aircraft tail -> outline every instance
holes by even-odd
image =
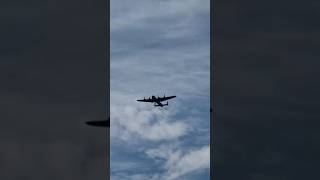
[[[166,104],[159,105],[155,103],[154,106],[156,107],[161,106],[159,107],[168,106],[168,100]]]

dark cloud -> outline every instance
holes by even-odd
[[[319,93],[320,87],[317,78],[319,74],[319,49],[318,45],[320,37],[317,33],[320,27],[316,22],[320,15],[317,9],[320,3],[312,2],[297,3],[290,1],[242,1],[240,2],[231,0],[213,2],[213,39],[212,43],[213,53],[213,66],[212,74],[216,108],[216,120],[213,127],[215,143],[213,149],[213,173],[216,179],[306,179],[310,178],[315,179],[318,175],[317,171],[319,144],[317,139],[320,114],[318,110],[320,97]]]
[[[108,116],[109,102],[109,70],[108,9],[106,1],[67,1],[35,1],[27,2],[13,1],[1,2],[1,13],[2,27],[0,31],[1,40],[0,45],[0,80],[1,84],[0,95],[0,117],[1,121],[0,132],[1,147],[0,154],[0,179],[105,179],[107,175],[109,150],[109,139],[106,130],[87,126],[85,122],[89,120],[99,120]]]

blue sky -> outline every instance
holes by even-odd
[[[111,127],[110,132],[111,136],[110,169],[112,180],[169,180],[182,179],[186,180],[209,179],[210,145],[209,111],[210,105],[209,99],[210,93],[210,53],[209,38],[210,34],[209,23],[210,17],[209,0],[111,0],[111,94],[110,105]],[[155,108],[153,104],[136,102],[136,99],[153,95],[162,96],[177,95],[175,99],[169,101],[169,106],[162,108]]]

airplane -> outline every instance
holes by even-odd
[[[107,119],[109,120],[95,121],[87,121],[86,124],[91,126],[104,127],[108,127],[109,129],[110,125],[110,118]]]
[[[170,96],[166,97],[165,95],[162,97],[157,96],[159,97],[157,97],[153,96],[146,99],[145,97],[142,99],[137,100],[137,101],[142,102],[147,102],[154,103],[154,105],[155,107],[160,106],[160,107],[167,106],[168,106],[168,100],[166,104],[162,104],[161,102],[164,101],[177,97],[175,96]]]

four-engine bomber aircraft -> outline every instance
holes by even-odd
[[[154,103],[155,108],[157,106],[163,107],[164,106],[168,106],[168,100],[166,104],[162,104],[161,102],[164,101],[177,97],[175,96],[171,96],[165,97],[165,95],[162,97],[157,96],[159,97],[157,97],[153,96],[146,99],[145,97],[142,99],[137,100],[137,101],[142,102],[147,102]]]

